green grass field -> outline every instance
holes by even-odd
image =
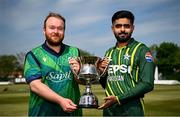
[[[155,90],[145,95],[144,101],[145,99],[146,116],[180,116],[180,111],[179,113],[180,107],[180,85],[155,85]],[[15,85],[6,85],[0,86],[0,116],[26,116],[27,114],[29,92],[29,88],[28,85],[24,84],[19,84]],[[100,85],[92,85],[92,90],[94,94],[98,97],[99,101],[99,106],[103,102],[102,98],[104,97],[104,91],[101,87]],[[86,116],[102,116],[102,112],[101,110],[93,109],[83,109],[83,115]],[[81,87],[81,91],[83,94],[85,87],[86,86],[80,86]]]

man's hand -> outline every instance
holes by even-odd
[[[70,99],[64,98],[62,98],[62,101],[61,99],[60,104],[63,110],[66,112],[70,113],[76,110],[77,109],[77,105],[73,103]]]
[[[33,80],[29,85],[30,85],[31,92],[32,91],[41,97],[49,101],[59,104],[65,112],[72,112],[77,109],[77,105],[76,105],[69,99],[63,97],[58,94],[51,89],[46,85],[41,82],[41,79],[35,79],[37,80]]]
[[[74,58],[70,58],[69,61],[70,66],[71,64],[71,68],[77,75],[79,73],[80,69],[80,65],[79,61]]]
[[[98,65],[97,65],[99,70],[100,70],[101,73],[103,73],[106,68],[107,68],[109,63],[109,59],[107,58],[103,58],[99,63],[98,61]]]
[[[103,109],[107,108],[116,103],[117,103],[117,101],[116,96],[111,96],[113,95],[106,97],[104,98],[105,102],[106,103],[104,103],[99,107],[97,108],[99,109]]]

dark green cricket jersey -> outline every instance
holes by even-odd
[[[128,45],[121,48],[116,47],[116,46],[111,48],[106,52],[105,56],[110,58],[110,61],[108,69],[108,76],[107,78],[105,91],[107,96],[112,95],[116,96],[119,103],[123,104],[127,103],[131,100],[140,98],[144,96],[144,94],[152,90],[154,85],[154,69],[155,67],[152,55],[148,47],[141,43],[136,41],[132,38],[128,44]]]
[[[80,94],[79,87],[76,81],[74,80],[73,75],[71,71],[70,66],[68,62],[68,58],[71,57],[77,57],[79,56],[79,52],[77,48],[62,44],[62,47],[60,53],[56,53],[51,49],[44,43],[44,44],[36,48],[32,49],[26,56],[24,68],[24,75],[26,79],[27,83],[29,83],[34,80],[37,79],[41,79],[44,84],[45,84],[58,94],[62,96],[63,97],[71,99],[75,104],[78,104],[78,99],[80,98]],[[29,105],[29,115],[32,116],[56,116],[61,115],[66,116],[72,116],[77,115],[75,116],[80,116],[82,115],[82,111],[83,110],[79,109],[72,113],[68,113],[64,112],[60,106],[60,105],[50,102],[40,97],[33,92],[31,90],[30,94]]]

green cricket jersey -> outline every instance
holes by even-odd
[[[121,48],[116,47],[116,46],[111,48],[106,52],[105,56],[110,58],[110,61],[108,69],[108,73],[106,83],[105,92],[107,96],[113,95],[117,97],[118,102],[120,105],[127,104],[131,101],[137,99],[143,98],[144,94],[152,90],[154,86],[154,69],[155,67],[152,55],[148,47],[141,43],[136,41],[132,38],[128,44],[128,45]],[[131,104],[130,104],[128,108],[129,108]]]
[[[41,79],[44,84],[45,84],[54,91],[58,94],[65,98],[69,98],[70,99],[76,104],[78,104],[78,101],[80,97],[80,94],[79,87],[76,81],[74,80],[73,75],[71,71],[70,66],[68,62],[68,58],[71,57],[77,57],[79,56],[79,52],[77,48],[73,47],[63,44],[62,45],[61,51],[58,53],[55,52],[51,49],[44,42],[44,44],[36,48],[32,49],[32,51],[28,52],[26,56],[24,67],[24,75],[26,79],[27,83],[29,83],[34,80],[37,79]],[[31,91],[30,93],[29,106],[29,116],[60,116],[58,115],[67,116],[81,116],[82,114],[82,110],[80,109],[77,110],[72,113],[68,113],[64,112],[60,106],[60,105],[48,101]]]

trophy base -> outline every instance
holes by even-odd
[[[78,108],[98,108],[100,106],[96,105],[78,105]]]
[[[96,96],[91,93],[84,93],[86,94],[82,95],[79,101],[78,107],[81,108],[98,108],[99,107],[98,104],[98,100]]]

